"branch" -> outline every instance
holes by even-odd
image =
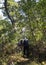
[[[12,18],[11,17],[8,11],[7,4],[7,0],[5,0],[4,3],[6,13],[8,17],[11,21],[12,25],[14,24],[15,20]]]
[[[6,8],[4,7],[0,7],[0,9]]]

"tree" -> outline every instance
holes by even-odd
[[[15,1],[12,0],[9,1],[9,0],[5,0],[5,4],[4,5],[5,5],[5,10],[9,18],[11,20],[12,23],[16,24],[16,23],[18,23],[18,25],[21,24],[21,26],[20,27],[22,26],[22,28],[26,26],[26,30],[28,30],[28,32],[26,32],[28,34],[28,38],[30,38],[30,41],[32,39],[32,41],[35,41],[36,42],[36,41],[39,41],[42,40],[43,35],[45,34],[43,32],[45,31],[43,29],[44,28],[43,25],[44,25],[44,22],[43,21],[45,21],[45,18],[43,17],[44,15],[43,13],[45,13],[44,11],[45,11],[45,8],[44,7],[46,2],[45,1],[38,1],[37,3],[36,0],[29,0],[28,2],[27,0],[21,0],[21,1],[19,1],[17,3]],[[24,22],[21,24],[22,21]],[[16,21],[16,23],[14,23]],[[23,25],[25,23],[25,25]],[[27,27],[29,28],[27,29]],[[30,33],[30,35],[28,33]],[[44,3],[42,4],[42,3]],[[13,4],[11,5],[11,4]],[[37,39],[37,38],[39,38]],[[44,4],[44,5],[43,4]],[[42,8],[43,7],[43,8]],[[44,8],[44,9],[43,8]],[[46,23],[45,23],[46,24]],[[13,25],[14,26],[14,25]],[[27,36],[27,35],[26,35]],[[40,36],[41,35],[41,36]],[[34,42],[33,43],[34,43]]]

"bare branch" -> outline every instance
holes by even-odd
[[[8,11],[7,4],[7,0],[5,0],[4,3],[6,13],[8,17],[11,21],[12,25],[14,24],[15,20],[12,18],[11,17]]]

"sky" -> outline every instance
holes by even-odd
[[[0,20],[4,19],[4,18],[1,8],[0,11]],[[0,9],[3,5],[4,0],[0,0]]]

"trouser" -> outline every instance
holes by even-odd
[[[29,46],[24,46],[23,53],[24,56],[25,54],[28,58],[29,54]]]

